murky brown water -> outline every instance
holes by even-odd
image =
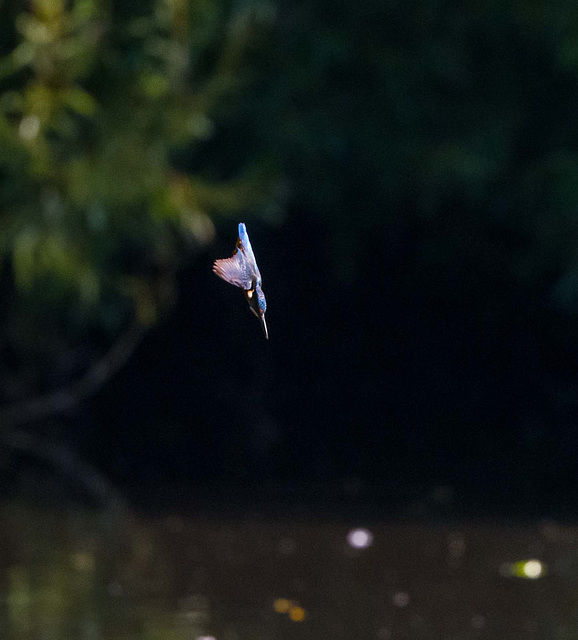
[[[199,638],[222,640],[308,639],[323,640],[438,640],[538,640],[578,638],[578,529],[545,522],[527,526],[488,524],[429,524],[425,522],[398,522],[369,526],[348,541],[348,534],[363,523],[304,520],[268,520],[257,517],[189,518],[174,516],[146,520],[132,517],[105,518],[99,514],[66,510],[45,512],[13,504],[0,507],[0,638],[10,640],[195,640]],[[371,545],[359,549],[351,546],[352,542]]]

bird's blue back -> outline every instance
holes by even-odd
[[[257,281],[261,279],[261,277],[248,235],[246,227],[244,223],[238,223],[238,235],[243,245],[246,258],[248,259],[250,268],[257,277]]]

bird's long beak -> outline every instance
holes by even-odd
[[[261,313],[259,317],[266,339],[268,339],[268,331],[264,313]]]

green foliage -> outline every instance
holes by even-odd
[[[11,3],[0,8],[0,20],[16,45],[0,59],[0,251],[11,268],[19,296],[40,297],[57,306],[67,301],[84,314],[89,307],[95,325],[108,322],[104,302],[134,310],[140,323],[152,323],[170,299],[174,274],[186,246],[190,252],[213,238],[212,215],[260,204],[270,176],[252,167],[259,159],[247,158],[240,170],[225,183],[201,170],[195,176],[172,160],[176,149],[193,156],[199,144],[212,137],[224,115],[223,105],[235,104],[248,82],[246,58],[261,27],[249,5],[234,11],[224,2],[157,0],[143,4],[138,15],[102,0],[35,0],[30,3]],[[124,314],[115,315],[110,328],[115,331]]]
[[[0,284],[2,296],[0,352],[12,354],[0,364],[6,398],[28,397],[53,384],[53,374],[67,362],[62,373],[78,371],[78,361],[87,363],[96,343],[108,344],[130,317],[150,326],[173,301],[178,268],[215,237],[214,216],[236,214],[241,210],[259,210],[267,201],[277,173],[259,151],[239,157],[232,170],[220,171],[220,155],[209,163],[203,160],[203,149],[227,124],[252,82],[250,60],[267,26],[267,6],[250,1],[234,6],[224,0],[152,0],[141,3],[111,3],[104,0],[18,0],[0,4]]]

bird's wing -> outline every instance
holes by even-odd
[[[213,267],[214,273],[229,283],[245,290],[249,290],[253,287],[253,283],[251,274],[242,251],[238,251],[230,258],[216,260]]]

